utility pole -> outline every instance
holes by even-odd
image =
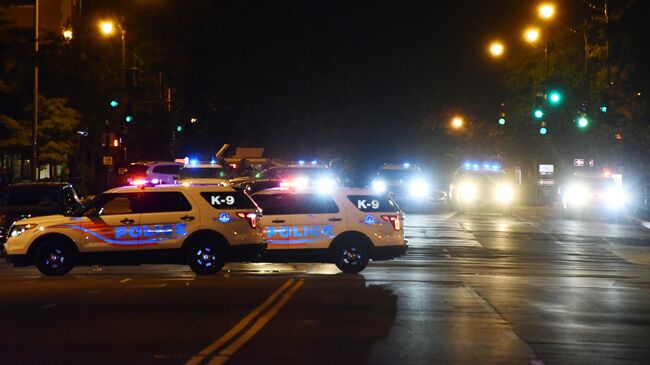
[[[32,176],[32,180],[38,180],[38,166],[37,168],[38,160],[38,108],[39,86],[39,0],[35,0],[34,21],[35,24],[34,29],[34,68],[33,107],[32,139],[32,159],[31,164]]]

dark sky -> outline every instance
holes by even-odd
[[[279,153],[289,153],[296,149],[309,153],[322,153],[323,149],[313,148],[315,140],[338,151],[353,152],[347,147],[352,140],[369,147],[363,151],[393,153],[397,144],[407,151],[409,141],[421,134],[422,119],[428,114],[458,111],[481,118],[499,102],[498,80],[507,69],[487,56],[486,47],[491,38],[500,37],[514,45],[507,50],[516,53],[523,28],[535,19],[536,1],[447,1],[217,1],[127,0],[99,2],[89,6],[91,12],[113,8],[114,13],[124,13],[132,47],[137,51],[157,47],[163,56],[155,66],[167,72],[184,103],[178,119],[195,113],[208,124],[197,136],[197,141],[207,138],[215,145],[225,142],[253,145],[265,145]],[[585,17],[584,1],[566,0],[558,2],[561,21],[571,24]]]

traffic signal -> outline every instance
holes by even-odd
[[[134,117],[133,110],[132,102],[128,101],[124,103],[123,112],[123,122],[129,124],[127,123],[131,123],[134,121]]]
[[[586,128],[589,124],[589,120],[586,114],[582,114],[578,116],[577,123],[578,127],[582,129]]]
[[[111,99],[109,103],[110,107],[115,108],[117,108],[119,105],[119,101],[116,99]]]
[[[546,135],[547,133],[548,132],[546,127],[540,127],[539,132],[540,135]]]
[[[181,132],[183,131],[183,126],[181,125],[177,125],[176,130],[176,131],[180,133]]]
[[[556,90],[552,90],[548,93],[547,98],[547,99],[550,103],[550,104],[554,106],[560,104],[562,100],[562,95],[560,91]]]
[[[602,104],[599,109],[603,114],[606,114],[608,111],[607,105],[603,104]]]
[[[540,120],[543,119],[545,113],[544,112],[544,95],[540,93],[536,94],[535,103],[533,110],[533,116],[536,120]]]
[[[622,134],[620,132],[616,132],[614,136],[617,141],[621,141],[622,139]]]
[[[505,115],[502,115],[498,120],[498,124],[502,126],[506,124],[506,122]]]

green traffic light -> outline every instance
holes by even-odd
[[[183,127],[180,125],[179,124],[176,128],[177,133],[178,132],[182,132],[183,131]]]
[[[128,123],[132,122],[133,120],[134,119],[132,115],[126,115],[125,117],[125,121]]]
[[[558,91],[552,91],[549,95],[549,100],[551,104],[556,105],[560,103],[562,99],[562,96],[560,92]]]
[[[600,108],[600,111],[603,113],[607,113],[608,109],[606,105],[602,105]]]
[[[589,122],[586,116],[581,116],[578,120],[578,127],[583,128],[587,127],[589,123]]]
[[[544,114],[543,110],[539,109],[535,109],[533,113],[533,114],[536,119],[540,119],[543,118]]]
[[[548,131],[547,132],[547,128],[543,127],[542,126],[539,130],[540,135],[546,135]]]
[[[498,119],[498,124],[501,125],[505,125],[506,123],[506,122],[505,118],[502,117]]]
[[[109,104],[112,108],[114,108],[118,107],[119,103],[117,100],[111,100]]]

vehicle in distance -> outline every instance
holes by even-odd
[[[126,171],[122,174],[118,180],[118,185],[140,185],[148,183],[156,185],[157,184],[173,184],[183,165],[182,163],[170,162],[148,161],[138,161],[127,166]]]
[[[176,182],[180,184],[203,184],[228,185],[229,179],[233,176],[230,167],[225,167],[217,164],[209,163],[191,163],[186,165],[181,169]]]
[[[367,189],[338,188],[328,191],[312,188],[277,188],[260,191],[252,196],[263,211],[262,223],[267,246],[263,260],[289,262],[319,262],[334,263],[344,273],[357,273],[363,270],[370,260],[385,260],[400,256],[406,252],[403,227],[403,215],[393,201],[385,194],[376,194]]]
[[[416,164],[405,163],[403,164],[385,164],[380,167],[370,184],[371,189],[377,193],[387,193],[396,201],[400,208],[407,212],[412,211],[427,211],[434,207],[439,207],[446,203],[446,193],[432,188],[431,183]]]
[[[130,186],[113,189],[101,194],[86,206],[78,211],[63,215],[53,215],[20,220],[12,226],[5,247],[9,260],[17,266],[35,265],[44,275],[64,275],[76,265],[99,264],[185,263],[197,274],[210,274],[219,271],[227,261],[249,260],[261,254],[265,246],[258,221],[260,211],[253,201],[245,192],[226,187],[203,185],[188,186],[176,185],[165,185],[153,187],[140,187]]]
[[[456,210],[460,213],[483,210],[488,211],[496,211],[506,215],[512,215],[512,206],[514,198],[514,185],[511,180],[498,162],[466,162],[455,174],[450,185],[449,198]]]
[[[18,183],[7,186],[0,190],[0,244],[5,243],[9,227],[16,221],[24,218],[56,214],[64,214],[65,212],[77,209],[81,206],[79,199],[72,185],[62,182],[34,182],[30,183]]]
[[[589,175],[573,175],[564,180],[563,186],[560,190],[563,212],[570,217],[584,217],[598,215],[614,218],[623,213],[627,205],[628,198],[622,187],[618,185],[612,176],[601,174],[591,174]]]
[[[288,187],[299,188],[314,187],[323,190],[331,189],[339,185],[339,180],[332,170],[326,166],[313,161],[309,164],[299,160],[298,163],[283,166],[273,167],[256,174],[255,178],[245,181],[238,181],[232,180],[230,181],[244,188],[251,193],[266,189],[277,187]]]

